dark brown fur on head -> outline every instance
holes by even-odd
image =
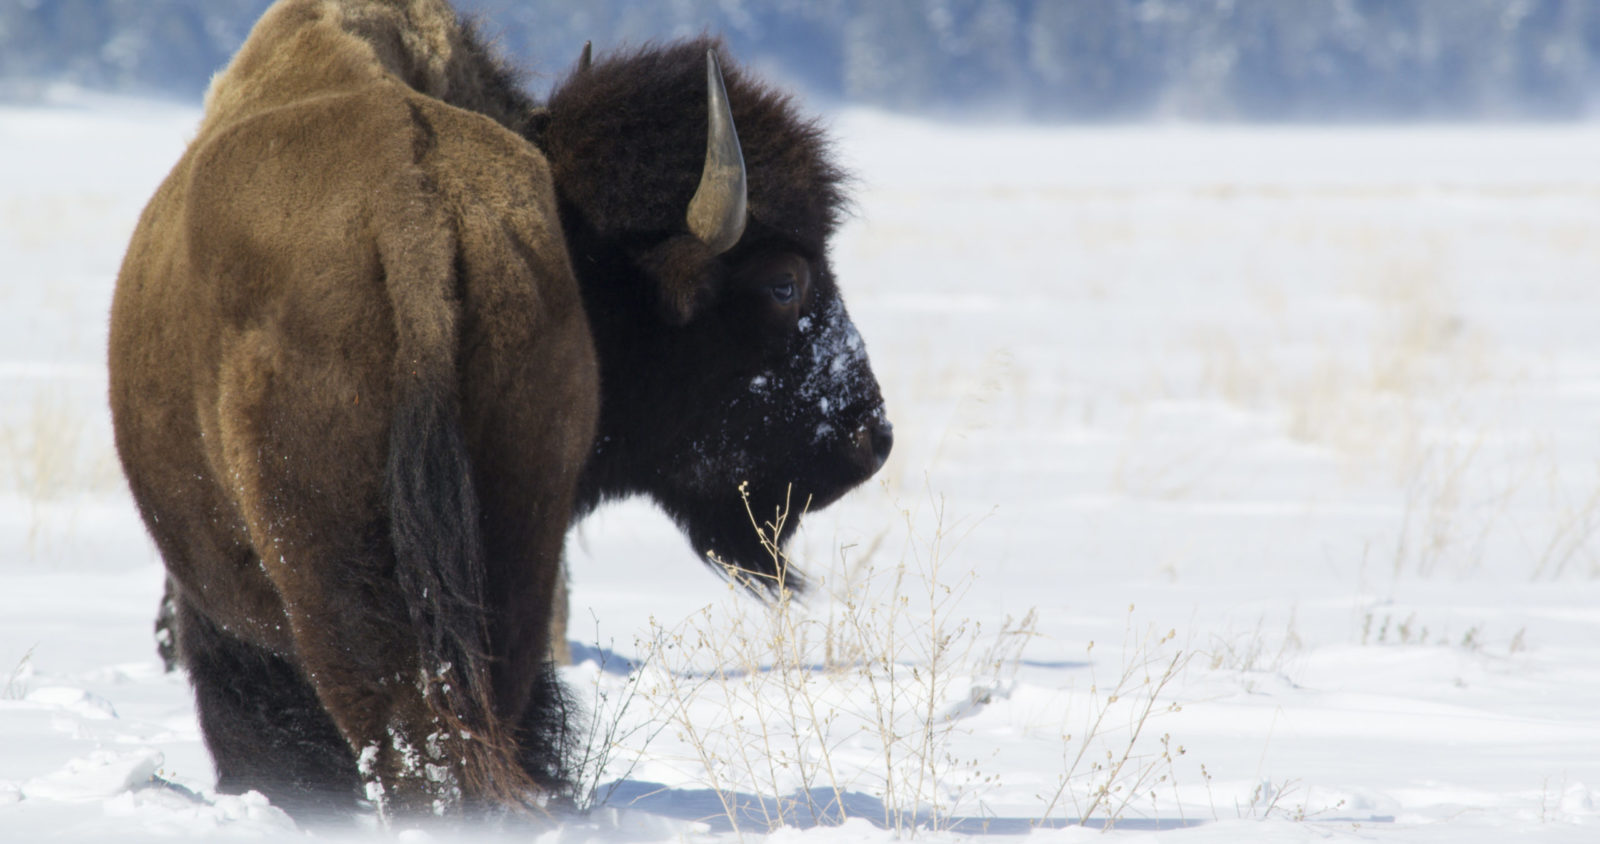
[[[846,209],[845,174],[834,164],[821,126],[799,114],[790,98],[761,84],[726,59],[720,40],[700,39],[615,53],[577,71],[557,86],[528,135],[550,160],[568,245],[583,292],[602,367],[601,435],[578,495],[580,510],[609,497],[647,492],[677,520],[700,554],[713,554],[771,587],[781,573],[792,588],[802,581],[758,541],[757,524],[788,505],[787,539],[808,499],[820,507],[866,478],[887,454],[888,430],[877,386],[843,308],[828,260],[828,242]],[[699,185],[707,146],[706,52],[717,52],[748,180],[748,219],[742,239],[719,255],[689,233],[685,213]],[[775,306],[769,288],[797,268],[803,300]],[[749,511],[739,491],[748,481]]]
[[[704,57],[708,49],[718,52],[748,175],[750,219],[773,229],[820,256],[845,207],[844,173],[832,163],[824,131],[814,121],[802,118],[789,97],[754,80],[729,59],[720,39],[702,38],[661,46],[652,45],[599,58],[588,71],[577,71],[556,87],[548,103],[549,115],[532,137],[549,159],[560,196],[593,229],[617,238],[642,237],[654,239],[684,231],[684,212],[699,182],[705,150],[707,104]]]

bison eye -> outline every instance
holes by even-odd
[[[784,281],[770,286],[769,290],[774,300],[781,305],[787,305],[794,301],[796,294],[796,284],[792,281]]]

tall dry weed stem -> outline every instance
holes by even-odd
[[[874,561],[884,542],[880,535],[852,560],[851,549],[843,549],[837,575],[819,578],[818,590],[831,598],[825,611],[812,613],[786,581],[793,564],[781,547],[789,520],[786,508],[767,519],[749,515],[779,574],[775,583],[762,585],[774,599],[754,612],[747,603],[719,622],[708,608],[671,631],[655,625],[646,648],[656,683],[650,689],[683,740],[693,748],[707,784],[716,792],[731,823],[767,829],[799,824],[835,823],[864,812],[903,835],[944,823],[983,779],[975,760],[956,759],[948,743],[964,717],[977,709],[1004,683],[1033,630],[1034,614],[1007,624],[986,648],[979,648],[981,625],[955,613],[975,574],[951,586],[939,576],[971,524],[947,524],[943,501],[932,500],[934,528],[924,542],[907,542],[905,557],[887,568]],[[690,707],[696,699],[716,700],[725,719],[705,719],[706,707]],[[750,587],[749,575],[714,559],[727,570],[731,583]],[[902,511],[908,535],[916,532],[912,512]],[[734,790],[751,788],[762,796],[753,799]]]
[[[586,811],[605,805],[638,764],[642,753],[665,727],[665,723],[628,721],[624,716],[634,705],[640,693],[640,672],[630,671],[620,690],[609,689],[604,679],[609,670],[612,650],[601,650],[589,702],[589,727],[583,738],[581,753],[574,768],[578,778],[577,798],[579,810]],[[628,758],[625,766],[618,765],[617,755],[630,747],[637,747],[638,751]],[[607,783],[602,781],[609,772],[613,778]],[[597,635],[600,622],[595,618]]]
[[[1587,575],[1591,577],[1600,576],[1600,553],[1596,549],[1595,537],[1600,531],[1600,483],[1596,483],[1581,503],[1574,503],[1558,483],[1552,482],[1551,498],[1554,503],[1556,523],[1537,560],[1533,574],[1534,579],[1552,578],[1558,579],[1565,575],[1570,564],[1581,558],[1588,563]],[[1600,479],[1600,466],[1596,466],[1596,476]]]
[[[48,391],[39,391],[28,406],[27,416],[0,426],[0,494],[13,491],[27,504],[29,519],[25,547],[30,558],[37,556],[49,526],[51,506],[79,494],[103,492],[121,488],[121,473],[109,444],[86,434],[83,411],[62,396]]]
[[[861,547],[841,548],[834,570],[816,580],[817,608],[808,607],[786,581],[792,562],[782,548],[789,511],[751,519],[779,572],[765,605],[738,599],[751,575],[726,567],[735,601],[703,608],[671,628],[653,620],[637,645],[642,658],[624,693],[648,710],[642,720],[669,729],[683,749],[674,761],[709,788],[734,831],[831,824],[860,816],[906,837],[949,827],[979,809],[984,792],[1001,784],[988,759],[960,754],[953,740],[965,734],[965,720],[1013,693],[1026,646],[1037,638],[1037,613],[1032,609],[991,632],[959,611],[976,573],[948,577],[963,540],[981,520],[951,519],[941,498],[930,495],[921,513],[899,507],[906,542],[889,543],[884,533]],[[1188,659],[1186,654],[1156,655],[1174,636],[1136,643],[1112,692],[1077,745],[1064,735],[1064,761],[1077,753],[1040,816],[1048,819],[1067,798],[1077,800],[1083,819],[1092,814],[1113,821],[1159,784],[1170,782],[1171,757],[1184,753],[1162,736],[1160,752],[1148,752],[1144,738],[1153,714],[1176,708],[1157,700]],[[1115,744],[1106,762],[1089,760],[1090,748]],[[630,729],[613,727],[599,735],[603,744]],[[885,547],[899,544],[900,559],[883,561]],[[1111,726],[1134,704],[1125,730]],[[609,716],[619,721],[637,717],[616,711]]]
[[[1040,822],[1050,822],[1071,802],[1071,812],[1067,819],[1083,826],[1096,819],[1110,830],[1134,807],[1133,801],[1150,798],[1153,812],[1160,810],[1158,788],[1173,789],[1173,805],[1182,811],[1175,783],[1175,760],[1187,753],[1182,744],[1174,745],[1169,732],[1159,737],[1160,751],[1148,750],[1143,739],[1156,716],[1182,711],[1178,702],[1161,702],[1165,688],[1186,669],[1191,654],[1179,648],[1167,656],[1166,648],[1177,639],[1175,629],[1157,636],[1154,631],[1133,634],[1131,605],[1121,670],[1107,691],[1094,679],[1089,690],[1090,709],[1085,715],[1085,730],[1076,742],[1070,733],[1062,736],[1063,764],[1054,792],[1045,796]],[[1092,656],[1095,643],[1090,641],[1085,654]]]
[[[31,646],[28,651],[23,655],[7,678],[3,688],[0,688],[0,700],[19,700],[24,698],[28,691],[28,685],[34,673],[32,661],[35,648]]]
[[[83,410],[63,396],[42,390],[32,398],[26,418],[0,428],[0,466],[7,469],[0,481],[31,502],[55,500],[77,492],[96,492],[120,488],[121,475],[108,442],[101,443],[86,430]]]

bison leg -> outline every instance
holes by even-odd
[[[549,660],[556,665],[570,665],[572,660],[570,644],[567,636],[569,615],[568,573],[564,564],[555,582],[551,606]]]
[[[355,760],[365,791],[386,818],[458,814],[464,807],[526,798],[526,775],[490,713],[464,710],[452,694],[461,686],[448,661],[426,660],[419,650],[418,623],[398,580],[384,485],[390,419],[378,400],[356,401],[359,382],[320,356],[304,355],[260,332],[242,337],[223,359],[219,430],[226,469],[263,568],[282,599],[298,664]]]
[[[179,597],[169,596],[179,634],[177,643],[195,689],[200,725],[218,774],[217,790],[222,793],[260,792],[300,822],[330,822],[346,816],[356,807],[360,788],[354,755],[300,672],[286,659],[233,637],[206,619]]]
[[[547,663],[535,678],[528,703],[523,712],[518,734],[521,765],[530,778],[558,800],[571,800],[571,772],[566,765],[572,754],[569,716],[574,708],[567,691],[558,678],[554,664]]]
[[[558,478],[550,451],[524,439],[519,448],[501,451],[512,455],[480,469],[482,500],[485,545],[490,563],[487,593],[495,705],[502,720],[517,727],[518,762],[548,798],[560,800],[569,787],[563,766],[570,738],[567,700],[555,672],[553,659],[566,642],[564,620],[566,601],[561,555],[570,505],[569,484],[529,484],[525,480]]]
[[[375,526],[356,527],[333,507],[326,515],[287,507],[251,520],[252,524],[276,525],[264,566],[283,597],[299,662],[321,706],[354,757],[366,795],[389,818],[458,814],[475,795],[472,766],[488,766],[509,755],[449,707],[447,665],[423,667],[406,603],[390,574],[384,539]],[[274,497],[279,501],[295,501],[309,489]]]
[[[179,665],[178,645],[176,639],[176,601],[171,580],[169,577],[165,582],[163,594],[158,606],[158,613],[153,626],[158,655],[162,662],[164,671],[171,674]]]
[[[500,260],[468,265],[466,322],[475,336],[493,339],[476,345],[463,365],[463,424],[481,510],[494,701],[501,720],[515,726],[521,767],[549,799],[559,801],[567,789],[561,766],[570,739],[566,705],[551,660],[566,661],[566,579],[561,556],[581,470],[591,449],[598,410],[597,373],[587,321],[575,291],[557,284],[505,284],[503,267],[517,267],[538,250],[507,250]],[[565,268],[528,267],[529,280],[558,279]],[[467,222],[464,237],[480,243],[497,242],[484,231]]]

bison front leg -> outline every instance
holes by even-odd
[[[258,333],[244,337],[224,360],[218,427],[227,474],[263,568],[282,599],[299,668],[354,756],[366,796],[390,819],[456,815],[471,807],[528,805],[539,790],[520,768],[511,731],[499,726],[490,687],[486,636],[473,637],[487,610],[462,589],[460,572],[428,572],[458,555],[440,522],[471,530],[475,517],[448,519],[437,510],[470,495],[471,478],[450,476],[461,461],[452,457],[449,420],[433,418],[443,411],[422,400],[422,407],[396,410],[379,389],[361,396],[361,382],[327,365],[324,357],[301,353]]]
[[[568,637],[570,602],[567,565],[563,564],[560,568],[554,586],[554,592],[551,602],[549,653],[549,659],[554,665],[561,666],[570,665],[572,661],[571,647]]]

